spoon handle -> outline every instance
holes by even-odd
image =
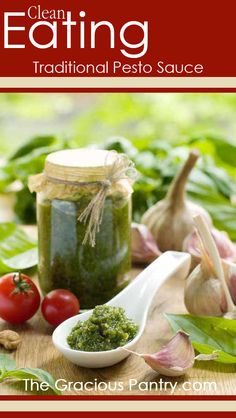
[[[124,289],[107,304],[111,305],[124,307],[128,316],[135,317],[142,317],[148,310],[156,293],[165,281],[166,281],[171,277],[178,272],[184,277],[187,276],[190,266],[190,254],[168,251],[163,254],[153,262],[145,269]]]

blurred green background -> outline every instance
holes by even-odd
[[[212,214],[216,227],[226,230],[236,241],[236,208],[234,204],[236,193],[236,94],[230,93],[117,93],[61,94],[0,94],[0,193],[14,197],[14,221],[21,223],[35,223],[35,196],[30,194],[27,188],[28,175],[42,171],[45,157],[49,152],[67,147],[95,146],[125,152],[133,159],[139,171],[140,176],[134,187],[133,206],[134,219],[138,221],[143,212],[151,205],[164,196],[171,180],[187,156],[190,148],[195,147],[201,151],[202,156],[192,174],[188,186],[189,198],[205,207]]]
[[[1,130],[0,153],[9,153],[21,143],[34,135],[57,134],[69,137],[73,145],[78,146],[91,142],[103,142],[107,137],[117,135],[127,137],[132,140],[143,142],[158,139],[178,141],[190,136],[199,136],[208,134],[236,138],[236,94],[230,93],[154,93],[150,94],[142,93],[115,93],[63,94],[0,94],[0,126]]]

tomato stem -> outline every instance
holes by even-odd
[[[16,274],[14,274],[13,278],[13,282],[15,286],[14,291],[13,289],[12,294],[24,293],[28,293],[31,291],[31,287],[29,283],[28,283],[23,279],[20,271]]]

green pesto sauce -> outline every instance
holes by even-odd
[[[67,342],[72,349],[84,351],[104,351],[111,350],[124,345],[134,338],[138,330],[138,326],[131,320],[126,317],[124,309],[119,307],[113,307],[105,305],[96,306],[91,316],[85,321],[78,321],[77,325],[71,330],[71,332],[67,338]]]
[[[78,217],[90,200],[87,196],[79,196],[76,201],[61,200],[55,199],[51,201],[40,198],[38,202],[39,259],[39,277],[41,289],[45,293],[57,288],[64,288],[72,291],[80,300],[81,308],[94,308],[94,306],[104,304],[122,289],[127,283],[127,273],[130,269],[131,257],[130,238],[131,209],[129,200],[111,196],[106,198],[102,222],[99,232],[96,237],[96,244],[93,248],[88,244],[82,245],[86,229],[86,225],[78,221]]]

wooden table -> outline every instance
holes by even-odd
[[[178,378],[166,378],[157,374],[145,364],[143,360],[132,355],[120,363],[112,367],[100,369],[86,369],[74,365],[62,357],[60,353],[53,347],[51,336],[53,328],[49,326],[39,312],[34,318],[24,325],[10,328],[17,331],[22,337],[22,342],[16,351],[10,354],[15,358],[19,367],[36,367],[44,369],[53,375],[55,379],[64,379],[68,382],[110,382],[110,390],[88,391],[83,390],[79,391],[72,390],[63,392],[64,395],[110,395],[114,394],[125,395],[202,395],[231,395],[236,394],[236,365],[222,365],[212,362],[197,362],[186,376]],[[169,340],[172,334],[167,321],[163,316],[163,312],[182,313],[186,312],[183,301],[183,280],[173,278],[163,286],[156,296],[145,331],[137,347],[137,352],[154,353]],[[29,394],[24,391],[23,383],[8,383],[0,384],[0,394],[15,395]],[[130,379],[136,379],[138,383],[142,382],[140,388],[129,388]],[[111,390],[116,382],[122,382],[124,389],[120,392]],[[8,325],[3,320],[0,324],[0,330],[7,329]],[[132,269],[133,277],[138,273],[139,269]],[[148,382],[152,382],[152,389],[148,390]],[[183,387],[184,382],[189,382],[185,391]],[[174,393],[169,383],[176,386]],[[7,353],[2,347],[0,353]],[[208,384],[213,381],[213,385]]]

